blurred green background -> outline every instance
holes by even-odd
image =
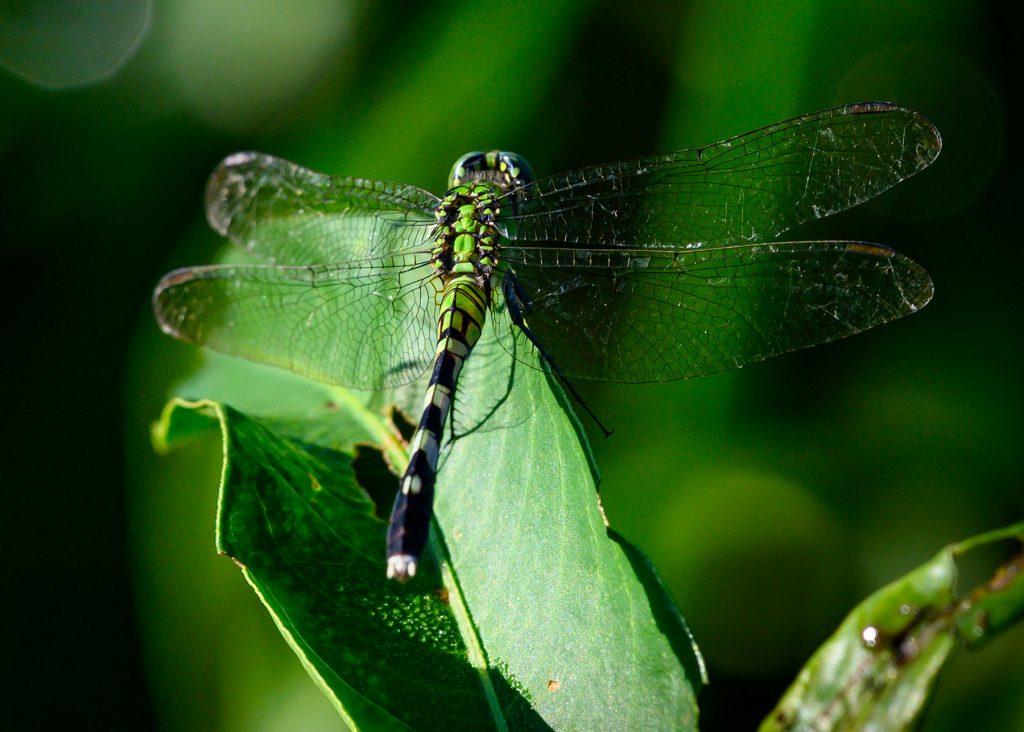
[[[934,167],[866,206],[792,232],[791,238],[860,238],[893,246],[920,262],[935,278],[936,299],[921,313],[859,336],[729,374],[662,386],[579,385],[614,437],[592,432],[609,520],[654,558],[710,662],[711,683],[700,696],[703,729],[749,729],[769,710],[807,657],[860,598],[930,557],[941,545],[1024,517],[1019,307],[1021,152],[1011,141],[1023,113],[1019,78],[1007,60],[1018,55],[1023,16],[1020,3],[931,1],[788,2],[426,2],[408,5],[330,0],[186,0],[79,2],[0,2],[0,235],[7,277],[3,289],[5,439],[3,464],[7,713],[29,728],[49,728],[89,719],[107,728],[197,730],[335,729],[340,724],[282,641],[235,567],[212,551],[219,446],[209,440],[162,460],[150,453],[147,431],[172,383],[200,356],[158,333],[148,308],[149,291],[163,270],[210,261],[219,243],[202,218],[204,178],[225,154],[248,147],[291,158],[315,169],[412,183],[440,193],[451,162],[464,151],[499,147],[523,153],[539,174],[703,144],[845,101],[888,100],[915,107],[939,126],[945,147]],[[942,679],[925,730],[1024,729],[1024,628],[958,659]]]

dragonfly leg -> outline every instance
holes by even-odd
[[[569,393],[572,397],[594,421],[602,431],[605,437],[609,437],[613,432],[606,428],[597,416],[566,378],[558,365],[548,353],[537,337],[533,333],[525,322],[524,311],[529,312],[530,308],[525,292],[512,275],[508,273],[502,282],[502,286],[508,313],[514,325],[519,328],[548,364],[558,378],[560,383]]]

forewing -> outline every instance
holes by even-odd
[[[860,242],[824,241],[748,244],[677,251],[656,250],[510,249],[503,259],[516,281],[526,325],[566,377],[627,382],[665,381],[725,371],[790,351],[837,339],[916,311],[930,300],[933,284],[925,271],[913,261],[888,248]],[[520,358],[533,348],[506,312],[497,313],[504,326],[497,328],[506,350]],[[517,306],[498,299],[496,311],[515,310]]]
[[[765,241],[798,224],[850,208],[882,192],[928,166],[938,154],[942,144],[936,128],[917,112],[885,103],[866,103],[835,108],[783,122],[702,148],[692,149],[640,160],[592,167],[540,180],[528,189],[522,202],[506,199],[507,216],[502,217],[508,238],[515,240],[581,244],[585,246],[674,247]]]
[[[173,336],[223,352],[288,369],[323,382],[364,389],[377,389],[406,383],[424,372],[433,352],[434,291],[429,263],[416,263],[411,256],[397,255],[351,264],[296,266],[254,265],[217,265],[177,270],[166,275],[158,285],[153,298],[155,312],[162,328]]]
[[[283,159],[246,151],[226,158],[211,175],[206,192],[207,219],[214,229],[259,257],[278,264],[295,265],[350,262],[405,251],[426,241],[434,221],[433,210],[438,201],[436,196],[416,187],[365,179],[334,177],[316,173]]]

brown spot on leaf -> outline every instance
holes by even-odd
[[[554,679],[549,679],[547,686],[548,691],[553,693],[558,691],[560,687],[560,682]]]

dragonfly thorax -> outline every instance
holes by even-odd
[[[485,182],[467,185],[458,185],[449,190],[434,211],[437,222],[433,233],[434,245],[431,258],[433,268],[445,283],[457,276],[468,276],[473,278],[478,286],[485,287],[498,260],[500,234],[495,224],[499,210],[496,205],[496,190]]]

